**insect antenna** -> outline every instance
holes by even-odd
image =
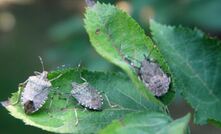
[[[147,56],[144,54],[145,59],[148,59],[146,60],[150,59],[150,56],[153,51],[156,47],[156,45],[154,45]]]
[[[81,63],[79,63],[77,69],[78,73],[79,71],[80,79],[83,80],[84,82],[88,82],[87,81],[86,79],[82,77],[82,74]]]
[[[45,70],[43,61],[40,55],[39,58],[42,68],[43,73]]]

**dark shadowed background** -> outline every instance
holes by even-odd
[[[0,101],[5,100],[10,97],[11,93],[17,91],[17,84],[24,81],[35,71],[41,71],[41,67],[38,56],[42,57],[44,61],[46,70],[53,70],[66,67],[73,67],[81,62],[84,66],[90,70],[107,71],[121,71],[118,68],[110,64],[98,55],[91,46],[86,32],[83,25],[83,14],[85,10],[85,4],[84,0],[0,0],[0,87]],[[125,11],[138,21],[141,26],[145,29],[148,35],[148,21],[151,17],[161,23],[173,25],[177,25],[181,24],[185,26],[194,27],[198,27],[212,36],[221,37],[221,0],[130,0],[126,1],[114,0],[99,0],[100,2],[111,3],[116,5]],[[2,106],[0,109],[0,134],[13,134],[22,133],[42,134],[50,133],[34,127],[24,125],[22,121],[16,119],[9,115],[7,111]],[[182,117],[188,112],[192,112],[191,108],[179,97],[169,106],[171,114],[175,118]],[[196,126],[191,123],[191,132],[194,134],[221,134],[221,129],[209,125],[205,126]]]

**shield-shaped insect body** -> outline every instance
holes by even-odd
[[[144,56],[145,57],[140,63],[140,67],[135,66],[133,62],[130,59],[126,58],[125,58],[127,62],[129,62],[131,66],[135,69],[139,78],[145,85],[155,96],[159,97],[167,93],[169,89],[169,87],[171,80],[169,76],[164,72],[156,62],[150,60],[148,57]]]
[[[46,100],[47,100],[48,96],[51,86],[52,86],[50,81],[47,78],[47,76],[48,72],[46,71],[41,72],[43,73],[39,73],[35,76],[30,76],[24,84],[24,89],[21,95],[21,102],[24,108],[25,113],[27,114],[31,114],[37,111],[42,107]]]
[[[168,91],[169,87],[171,81],[169,76],[167,76],[166,72],[165,74],[158,64],[152,61],[146,57],[145,58],[141,63],[141,65],[139,69],[138,70],[138,75],[139,77],[143,82],[155,95],[159,97],[160,96],[164,95]]]
[[[72,84],[72,89],[71,94],[78,102],[80,104],[85,107],[89,109],[97,110],[101,110],[102,105],[103,103],[103,99],[100,93],[93,87],[87,82],[85,82],[81,84],[74,82]]]

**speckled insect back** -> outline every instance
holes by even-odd
[[[146,57],[145,58],[141,63],[141,65],[139,69],[138,70],[138,75],[141,80],[142,80],[145,85],[146,86],[150,89],[152,93],[154,93],[155,96],[161,96],[167,93],[169,88],[170,83],[171,81],[169,76],[167,76],[166,72],[165,74],[158,64],[152,61]]]
[[[62,75],[56,76],[58,77],[51,79],[53,80],[48,80],[47,75],[48,77],[48,72],[46,71],[44,71],[44,66],[41,57],[38,58],[40,59],[43,71],[42,73],[38,72],[35,72],[36,75],[34,76],[30,76],[25,82],[21,84],[23,88],[20,88],[24,90],[21,93],[21,103],[23,107],[26,114],[31,114],[39,110],[43,105],[46,101],[48,97],[49,92],[52,86],[51,81],[52,81],[59,78]],[[15,105],[17,103],[16,101]]]
[[[89,109],[97,110],[101,110],[102,105],[103,103],[103,99],[101,94],[93,87],[87,82],[85,82],[81,84],[74,82],[72,84],[72,89],[71,94],[79,103],[80,104],[85,107]]]
[[[35,76],[30,76],[25,84],[24,90],[21,95],[21,104],[23,105],[25,113],[27,114],[31,114],[37,111],[42,107],[46,100],[47,100],[51,85],[51,83],[47,78],[48,71],[43,71],[43,72]]]
[[[169,87],[171,80],[169,76],[163,71],[157,63],[153,61],[148,58],[156,46],[154,46],[152,50],[151,50],[149,55],[147,56],[144,55],[144,59],[141,61],[135,60],[137,61],[141,64],[140,65],[138,68],[129,58],[125,57],[123,57],[126,62],[127,62],[136,70],[138,77],[145,85],[155,96],[159,97],[167,93],[169,89]]]

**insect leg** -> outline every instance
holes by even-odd
[[[86,79],[82,77],[81,72],[80,73],[80,77],[84,82],[88,82],[87,81]]]
[[[62,98],[59,96],[60,99],[65,99],[65,106],[62,108],[60,109],[67,109],[68,107],[69,102],[71,97],[71,95],[67,93],[60,93],[58,94],[65,97],[63,98]]]
[[[16,105],[20,100],[21,95],[24,88],[20,86],[19,87],[17,99],[16,101],[12,103],[12,105]]]
[[[71,96],[69,96],[66,98],[65,109],[68,107],[69,100]]]
[[[170,115],[170,112],[167,106],[164,108],[168,115],[169,113]]]
[[[52,116],[54,115],[50,114],[50,110],[52,105],[55,93],[54,91],[51,97],[50,95],[50,101],[49,105],[47,109],[47,112],[50,117],[54,117]],[[53,112],[53,111],[52,110],[52,112]]]
[[[19,87],[25,87],[26,83],[27,84],[29,80],[28,78],[25,82],[21,83],[19,83]]]
[[[49,81],[51,82],[55,80],[60,78],[63,74],[59,74],[59,75]]]
[[[48,110],[50,110],[54,99],[55,92],[53,92],[53,93],[50,97],[50,104],[49,102]]]
[[[78,113],[77,112],[77,108],[73,108],[74,110],[75,118],[76,122],[75,120],[75,126],[77,126],[79,122]],[[72,108],[71,107],[71,109],[72,109]]]
[[[16,105],[20,100],[22,92],[24,89],[24,88],[28,81],[28,79],[24,82],[19,84],[18,89],[19,89],[18,92],[17,100],[16,101],[12,103],[12,105]]]
[[[41,75],[41,73],[37,71],[34,71],[34,74],[37,75]]]
[[[107,101],[109,106],[112,108],[118,107],[118,105],[115,105],[111,104],[106,94],[104,94],[105,97]]]
[[[78,125],[79,121],[77,111],[76,107],[74,110],[76,120],[75,125],[76,127]]]
[[[87,111],[87,108],[84,108],[83,112]]]
[[[150,56],[153,51],[156,47],[156,45],[154,45],[153,48],[152,48],[147,56],[144,54],[145,59],[148,60],[150,59]]]
[[[128,56],[126,57],[124,57],[125,62],[126,62],[134,69],[137,74],[139,73],[140,67],[136,66],[134,63],[134,61],[133,63],[131,59],[133,59],[128,57]],[[141,62],[135,59],[135,62],[136,60],[139,64]]]

